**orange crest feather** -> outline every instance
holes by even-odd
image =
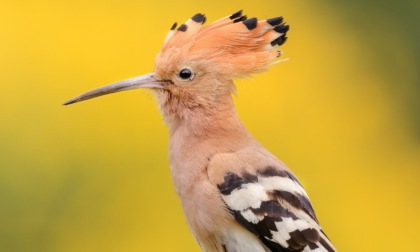
[[[203,14],[197,14],[176,29],[176,22],[172,28],[165,40],[162,50],[160,54],[170,54],[166,57],[171,57],[179,60],[185,57],[192,61],[205,61],[217,68],[220,73],[233,78],[242,77],[267,70],[270,65],[276,62],[276,59],[281,56],[281,51],[276,49],[286,41],[286,34],[290,27],[284,23],[282,17],[278,17],[260,21],[255,18],[246,19],[248,18],[242,14],[242,10],[238,12],[214,22],[207,26],[202,26],[206,19]]]

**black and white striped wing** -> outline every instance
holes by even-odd
[[[260,170],[255,174],[243,173],[244,174],[227,173],[224,177],[224,181],[218,187],[222,195],[223,199],[236,221],[249,231],[255,234],[267,247],[273,251],[294,251],[321,252],[325,251],[332,252],[336,251],[320,227],[311,204],[305,191],[294,175],[287,171],[278,169],[272,167],[268,167]]]

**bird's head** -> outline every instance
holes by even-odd
[[[278,17],[260,21],[255,18],[248,19],[240,11],[214,22],[206,26],[202,26],[206,20],[204,14],[197,14],[179,27],[174,23],[165,40],[162,49],[156,57],[154,73],[126,80],[88,92],[66,102],[65,105],[111,93],[140,88],[151,88],[157,92],[160,105],[164,113],[178,113],[182,110],[186,111],[201,108],[210,108],[222,103],[224,98],[229,96],[235,90],[232,80],[267,70],[270,65],[276,62],[281,53],[277,48],[287,40],[286,34],[290,26],[283,23],[283,17]]]

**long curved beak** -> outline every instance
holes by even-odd
[[[159,80],[154,77],[154,73],[150,73],[152,74],[148,74],[141,76],[132,78],[125,80],[112,84],[90,91],[67,101],[62,105],[67,105],[86,100],[100,96],[118,92],[123,91],[141,88],[155,88],[159,89],[163,88],[164,82]]]

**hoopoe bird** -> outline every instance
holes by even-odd
[[[283,163],[258,143],[246,129],[239,119],[231,96],[235,91],[234,79],[265,71],[272,64],[276,62],[282,53],[278,48],[285,42],[289,26],[284,23],[282,16],[260,21],[255,18],[248,18],[240,11],[214,22],[207,26],[202,26],[206,19],[203,14],[197,14],[176,29],[177,23],[172,26],[156,59],[154,73],[129,79],[88,92],[66,102],[66,105],[103,95],[121,91],[142,88],[152,89],[156,94],[160,109],[169,128],[169,157],[172,179],[183,208],[188,225],[203,251],[210,252],[244,252],[295,251],[332,252],[336,250],[321,228],[307,194],[296,177]]]

